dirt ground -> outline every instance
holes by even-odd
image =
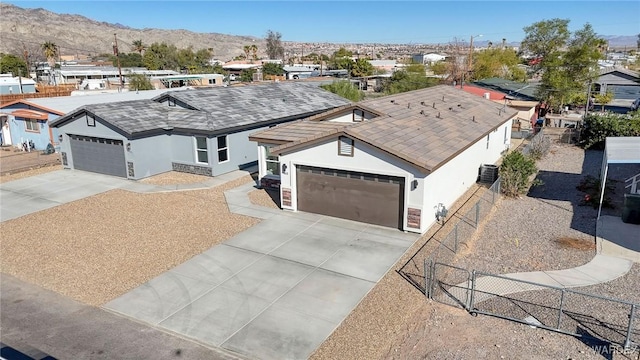
[[[14,147],[2,147],[0,150],[0,176],[14,174],[25,171],[50,166],[59,165],[60,161],[59,154],[55,154],[43,155],[41,151],[37,151],[35,150],[30,152],[18,151],[14,151]]]

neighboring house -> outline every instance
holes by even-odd
[[[539,101],[535,94],[536,90],[539,85],[536,83],[526,83],[518,82],[501,78],[488,78],[473,82],[472,85],[489,90],[500,92],[506,94],[509,99],[516,100]]]
[[[416,54],[412,56],[412,60],[416,63],[423,64],[432,64],[436,62],[443,61],[446,59],[446,56],[434,53],[429,53],[431,54]]]
[[[44,150],[50,142],[56,147],[59,142],[59,133],[57,128],[50,127],[49,123],[82,105],[114,102],[139,99],[150,99],[166,92],[167,91],[150,91],[128,92],[75,96],[70,96],[43,98],[21,99],[0,105],[0,114],[3,118],[2,139],[4,145],[14,145],[18,146],[25,141],[33,141],[36,150]]]
[[[62,162],[65,168],[89,171],[133,179],[143,178],[172,170],[210,176],[215,176],[255,164],[257,160],[256,146],[247,139],[249,133],[275,125],[311,116],[350,103],[344,99],[312,84],[294,83],[269,83],[249,86],[207,88],[165,93],[149,100],[143,100],[87,105],[73,111],[55,121],[52,126],[59,128],[62,140],[60,145]]]
[[[109,66],[90,66],[78,65],[66,66],[62,65],[60,69],[54,69],[53,74],[55,80],[49,81],[56,84],[80,84],[85,80],[101,80],[118,79],[110,83],[119,84],[119,77],[122,73],[123,80],[127,83],[129,74],[142,74],[149,77],[173,75],[179,75],[179,73],[173,70],[150,70],[140,67],[122,68],[120,71],[117,67]],[[44,71],[42,77],[47,77],[49,71]]]
[[[58,134],[58,130],[51,127],[49,122],[65,114],[63,112],[43,106],[34,103],[26,100],[18,100],[0,105],[0,115],[3,119],[2,138],[2,145],[13,145],[20,146],[21,143],[32,141],[36,150],[45,150],[48,144],[56,145]]]
[[[514,97],[501,92],[479,87],[474,85],[465,85],[461,88],[466,92],[489,99],[505,107],[508,106],[519,111],[513,122],[512,131],[512,137],[516,138],[520,138],[527,135],[527,131],[533,126],[538,117],[538,107],[540,103],[537,101],[519,100],[515,100]],[[520,132],[525,130],[525,133]]]
[[[404,64],[400,64],[395,60],[369,60],[373,68],[388,73],[392,73],[399,69],[402,69],[404,66]]]
[[[608,91],[612,92],[615,99],[634,100],[640,97],[640,75],[636,72],[626,69],[618,67],[610,67],[601,70],[598,78],[594,83],[594,89],[597,93],[604,94]]]
[[[436,219],[436,212],[443,207],[449,207],[476,182],[482,165],[496,163],[510,144],[511,123],[517,111],[453,87],[443,85],[365,101],[335,109],[305,120],[279,126],[252,134],[249,138],[259,144],[259,175],[262,186],[280,187],[281,207],[286,210],[305,211],[397,228],[406,231],[424,233]]]
[[[35,93],[36,91],[35,87],[36,83],[35,81],[29,78],[19,77],[14,77],[10,74],[0,74],[0,95],[16,94],[27,93]]]
[[[304,66],[284,66],[283,69],[287,80],[309,78],[316,68],[316,66],[312,67]]]

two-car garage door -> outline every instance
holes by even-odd
[[[403,218],[404,178],[315,167],[302,166],[298,165],[296,169],[297,175],[297,198],[298,210],[304,211],[396,228],[402,228]]]
[[[121,140],[117,140],[93,137],[74,135],[69,134],[73,163],[75,169],[122,177],[126,177],[126,165],[123,142]]]

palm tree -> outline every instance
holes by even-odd
[[[249,59],[250,54],[251,50],[251,46],[249,45],[245,45],[243,48],[244,54],[245,52],[244,56],[245,54],[245,59]]]
[[[252,58],[254,61],[257,60],[257,53],[258,49],[256,45],[255,44],[251,44],[253,45],[250,45],[250,49],[252,53]]]
[[[143,40],[134,40],[132,43],[132,45],[131,50],[137,52],[141,55],[144,50],[146,50],[146,45],[145,47],[142,41]]]
[[[55,79],[53,76],[53,70],[55,66],[56,60],[59,54],[58,48],[56,44],[50,41],[47,41],[40,46],[43,51],[43,53],[46,58],[48,62],[50,67],[49,72],[49,81],[53,80],[55,83]]]

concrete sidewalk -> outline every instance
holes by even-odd
[[[547,286],[559,288],[570,288],[594,285],[611,281],[626,274],[632,268],[633,262],[629,260],[597,253],[592,260],[586,264],[578,267],[568,269],[549,271],[523,272],[499,275],[502,277],[476,277],[474,303],[482,302],[496,296],[502,296],[515,293],[543,289]],[[467,289],[467,282],[454,286],[454,288]],[[512,281],[503,278],[526,281]]]

